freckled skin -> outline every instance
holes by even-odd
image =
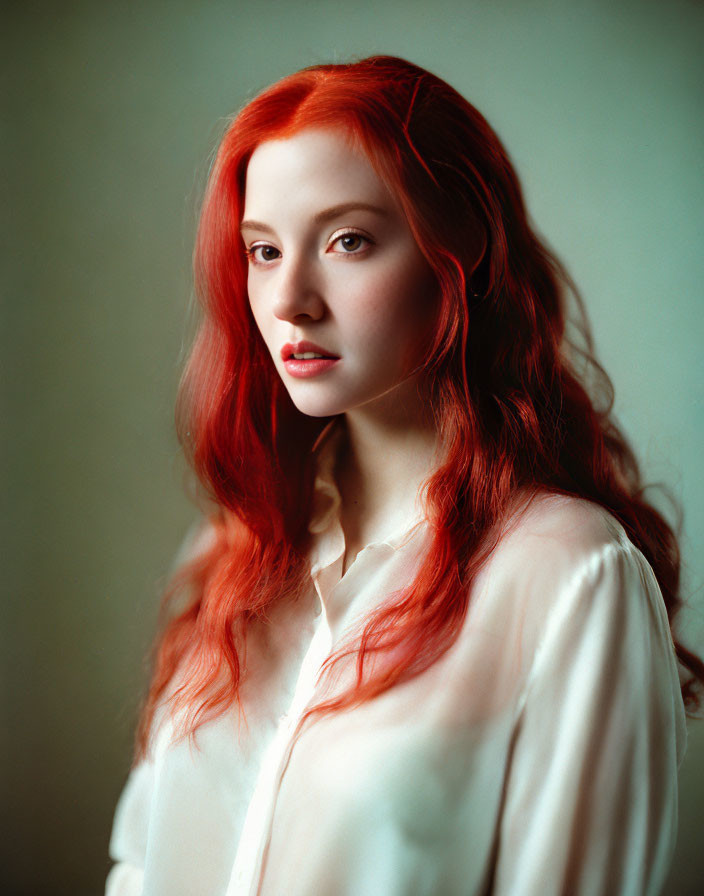
[[[256,148],[248,164],[243,221],[258,222],[241,230],[250,257],[248,291],[252,314],[292,400],[301,412],[313,416],[336,415],[362,406],[366,411],[389,406],[389,401],[419,401],[414,381],[408,377],[430,333],[437,308],[437,287],[429,265],[417,245],[401,207],[365,157],[341,131],[308,129],[288,139],[268,141]],[[280,352],[285,343],[309,339],[341,359],[326,373],[307,379],[296,379],[286,372]],[[380,211],[353,208],[324,221],[319,214],[346,203],[365,203]]]

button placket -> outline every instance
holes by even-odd
[[[324,611],[318,618],[318,625],[301,664],[293,695],[288,710],[279,716],[277,729],[265,755],[246,818],[229,885],[226,892],[227,896],[242,896],[249,880],[249,895],[258,893],[263,866],[263,862],[270,836],[279,790],[295,741],[293,734],[304,711],[310,705],[320,667],[330,651],[331,635]],[[256,850],[256,858],[250,859]]]

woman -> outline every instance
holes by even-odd
[[[282,80],[251,101],[229,126],[212,167],[198,230],[194,269],[204,315],[182,385],[178,415],[182,443],[205,491],[207,521],[191,544],[167,595],[171,613],[158,643],[154,677],[142,717],[136,760],[116,813],[108,894],[450,894],[657,893],[666,875],[676,831],[677,775],[686,740],[683,696],[693,709],[704,665],[672,640],[669,624],[679,607],[677,542],[666,522],[644,498],[635,459],[594,388],[592,398],[578,376],[601,369],[565,337],[565,273],[530,230],[515,173],[500,143],[481,115],[442,80],[399,58],[375,57],[351,64],[314,66]],[[689,672],[680,687],[677,658]]]

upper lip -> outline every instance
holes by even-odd
[[[334,354],[314,343],[306,340],[294,343],[286,343],[281,350],[281,356],[284,361],[290,359],[293,354],[309,352],[314,352],[329,358],[336,358],[340,357]]]

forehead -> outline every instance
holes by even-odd
[[[245,191],[245,216],[276,212],[290,205],[312,206],[357,201],[396,206],[395,199],[365,154],[345,131],[334,129],[307,129],[290,137],[262,142],[254,151],[247,167]]]

